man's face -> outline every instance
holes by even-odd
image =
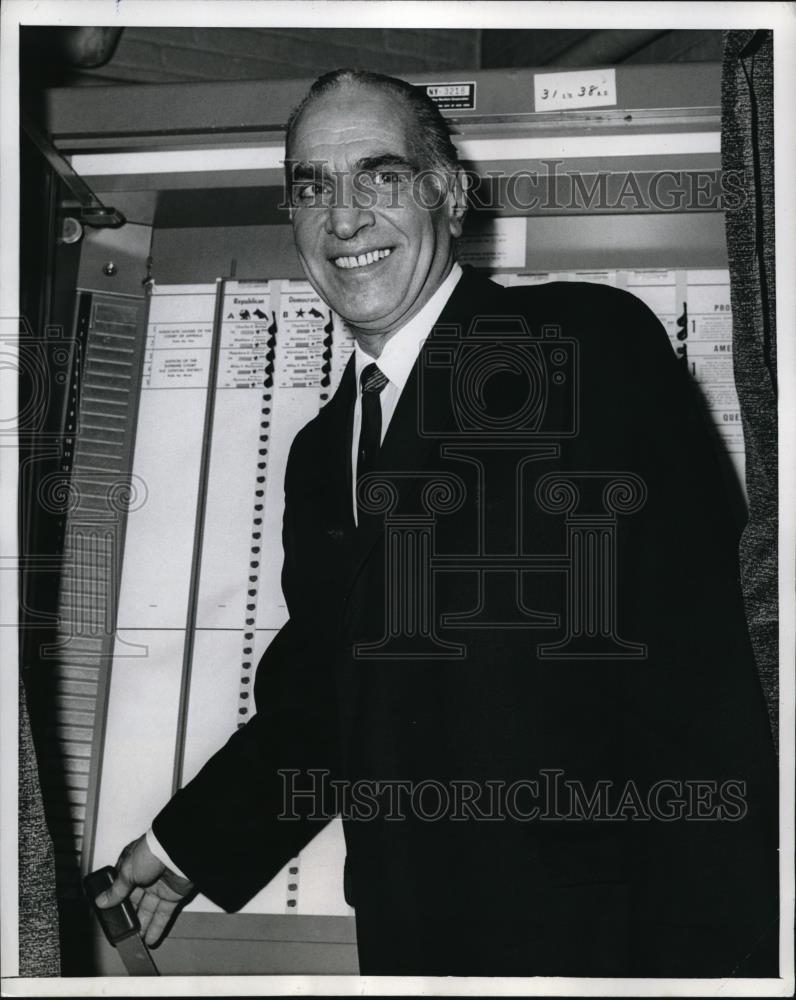
[[[410,117],[400,99],[375,88],[348,83],[315,100],[302,115],[294,134],[290,158],[293,164],[292,217],[297,250],[309,280],[321,297],[354,328],[365,333],[389,333],[401,326],[425,304],[447,274],[453,261],[453,237],[460,234],[464,200],[456,182],[458,195],[438,186],[433,178],[425,175],[412,150]]]

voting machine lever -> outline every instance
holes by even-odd
[[[97,896],[111,887],[117,875],[116,869],[111,866],[106,866],[87,875],[83,880],[84,889],[94,909],[106,938],[117,950],[130,976],[155,976],[159,973],[140,934],[140,924],[134,907],[128,898],[116,906],[105,909],[98,907],[95,903]]]

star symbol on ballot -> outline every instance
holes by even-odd
[[[296,312],[297,317],[302,318],[305,314],[305,313],[303,309],[299,308]]]

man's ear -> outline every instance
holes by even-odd
[[[450,176],[448,197],[449,211],[449,223],[452,236],[458,237],[462,234],[463,224],[467,209],[467,191],[469,184],[469,180],[462,166],[457,166],[455,170]]]

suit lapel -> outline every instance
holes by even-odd
[[[487,312],[504,289],[468,268],[463,268],[463,274],[425,343],[411,371],[384,438],[373,473],[390,481],[397,491],[399,504],[423,473],[435,470],[439,457],[440,442],[435,433],[441,430],[456,432],[450,391],[434,391],[439,385],[425,375],[433,369],[434,352],[444,351],[467,333],[470,323],[479,312]],[[363,515],[355,533],[351,560],[343,586],[347,598],[364,563],[384,533],[384,514]],[[349,490],[347,496],[351,497],[351,463],[349,450],[347,463]],[[352,366],[351,376],[352,388],[351,421],[353,416],[353,396],[355,379]],[[351,449],[350,421],[346,441]],[[412,480],[410,473],[418,473]]]

